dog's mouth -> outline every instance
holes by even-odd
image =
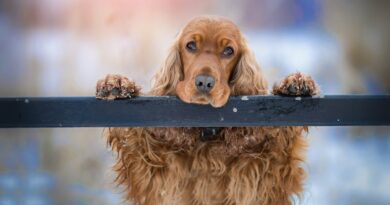
[[[203,105],[207,104],[211,104],[212,101],[212,97],[208,94],[197,94],[192,96],[191,95],[190,103],[199,104],[203,104]]]
[[[224,106],[227,102],[230,95],[230,89],[228,85],[222,84],[220,83],[215,85],[213,89],[207,92],[203,92],[195,87],[193,84],[186,83],[185,81],[180,81],[177,86],[176,89],[176,93],[179,98],[184,102],[188,103],[206,105],[210,105],[216,108],[218,108]]]
[[[229,96],[228,95],[226,99],[221,99],[210,94],[197,93],[197,94],[191,96],[189,102],[187,100],[187,104],[188,103],[198,104],[205,105],[210,105],[215,108],[219,108],[225,105],[227,102]],[[186,102],[185,100],[182,101],[184,101]]]
[[[201,96],[203,97],[191,98],[191,99],[190,103],[204,105],[212,105],[210,106],[217,108],[222,106],[220,106],[215,104],[215,100],[211,97]]]

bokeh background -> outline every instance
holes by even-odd
[[[203,14],[212,14],[225,16],[236,22],[245,34],[271,85],[291,72],[300,71],[310,74],[320,84],[323,94],[381,94],[390,92],[390,1],[382,0],[219,0],[197,1],[171,0],[0,0],[0,97],[19,96],[93,96],[96,80],[109,73],[123,74],[136,80],[147,92],[153,74],[163,61],[169,47],[180,28],[192,17]],[[103,204],[128,204],[121,199],[121,189],[112,184],[113,174],[110,168],[114,160],[113,154],[107,149],[101,128],[59,128],[55,129],[0,129],[0,205]],[[390,204],[390,129],[386,127],[315,127],[307,137],[310,142],[307,154],[308,158],[304,165],[309,175],[302,200],[296,203],[314,205],[343,204]]]

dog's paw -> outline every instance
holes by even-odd
[[[318,94],[319,92],[318,86],[310,76],[297,72],[298,73],[291,74],[288,76],[278,84],[274,84],[272,93],[275,95],[298,96],[313,96]]]
[[[134,97],[139,95],[140,87],[126,77],[119,75],[114,75],[110,74],[105,77],[105,78],[98,81],[96,87],[96,98],[98,99],[111,100],[122,98],[129,98]]]

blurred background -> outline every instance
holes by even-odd
[[[271,85],[291,72],[300,71],[310,74],[320,85],[323,94],[382,94],[390,92],[390,1],[372,0],[210,0],[206,1],[158,0],[0,0],[0,97],[19,96],[94,96],[96,81],[109,73],[123,74],[134,79],[148,92],[152,75],[163,61],[168,48],[181,27],[192,17],[203,14],[213,14],[225,16],[236,22],[246,36]],[[106,147],[101,128],[59,128],[55,129],[0,129],[0,205],[103,204],[128,204],[121,199],[121,190],[112,183],[114,173],[110,170],[115,158]],[[318,127],[312,129],[307,137],[310,142],[307,154],[307,161],[304,165],[309,175],[303,197],[297,204],[320,205],[337,204],[390,204],[390,127]]]

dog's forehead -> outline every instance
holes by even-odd
[[[239,36],[240,35],[238,27],[233,22],[228,19],[221,17],[198,17],[194,19],[193,19],[189,22],[187,24],[183,29],[183,35],[189,35],[193,33],[197,33],[210,34],[214,36],[220,34],[234,38]]]

